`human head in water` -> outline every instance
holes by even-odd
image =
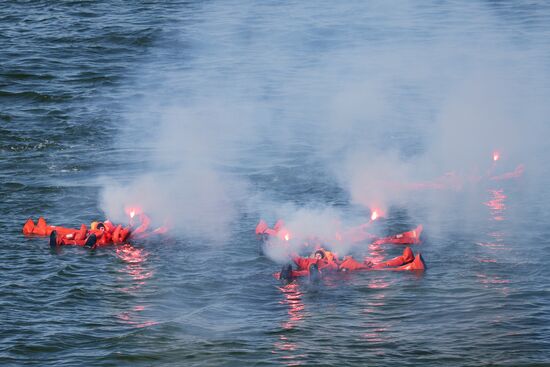
[[[320,259],[324,259],[326,255],[324,251],[320,249],[314,252],[316,253],[313,254],[313,258],[320,260]]]
[[[103,227],[103,230],[105,230],[105,226],[102,222],[98,222],[94,221],[95,222],[92,222],[90,227],[91,227],[92,230],[101,230]]]

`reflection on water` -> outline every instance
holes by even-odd
[[[379,277],[373,277],[369,280],[368,287],[371,289],[384,289],[389,287],[394,283],[387,281],[389,280],[385,279],[381,276]]]
[[[502,243],[486,242],[480,242],[476,244],[478,245],[485,248],[495,250],[504,249],[508,247],[506,245]],[[491,262],[497,262],[495,261],[497,260],[493,261]]]
[[[498,264],[497,258],[501,251],[509,250],[509,246],[505,244],[505,235],[501,230],[493,229],[486,234],[490,239],[489,241],[476,243],[485,250],[485,256],[477,260],[483,264]],[[501,187],[500,189],[489,189],[490,199],[483,204],[489,208],[490,214],[489,220],[498,223],[498,226],[502,226],[505,219],[504,214],[506,210],[505,200],[508,198],[504,193],[504,191]],[[493,289],[499,285],[506,285],[510,283],[510,280],[497,275],[478,273],[476,275],[478,281],[485,288]],[[508,287],[497,288],[506,296],[509,292]]]
[[[476,275],[481,283],[484,284],[506,284],[510,283],[510,280],[506,279],[502,279],[502,277],[496,276],[489,276],[484,274],[478,273]]]
[[[385,260],[385,254],[384,247],[378,244],[369,244],[368,248],[369,250],[370,258],[369,256],[368,260],[375,264],[382,262]]]
[[[361,336],[370,344],[372,343],[371,347],[377,344],[387,342],[387,337],[390,325],[382,323],[377,315],[383,313],[386,305],[385,294],[381,293],[373,295],[367,303],[363,311],[365,314],[365,327],[368,331]],[[374,347],[373,352],[378,355],[385,355],[384,348],[378,348]]]
[[[116,318],[125,324],[129,325],[136,328],[143,328],[156,325],[159,322],[151,320],[143,320],[143,316],[140,315],[140,312],[142,312],[147,308],[142,305],[136,305],[131,309],[127,311],[123,311],[116,315]]]
[[[137,295],[139,290],[146,285],[146,281],[151,278],[154,272],[146,268],[146,263],[149,253],[143,249],[136,248],[129,244],[126,244],[116,247],[115,255],[127,265],[119,271],[127,275],[131,280],[131,286],[123,288],[120,291],[133,295]],[[158,322],[150,320],[144,320],[140,314],[148,308],[141,304],[137,304],[130,309],[122,312],[116,315],[117,319],[136,328],[142,328],[156,325]],[[127,279],[121,279],[123,282]]]
[[[504,189],[490,189],[489,192],[491,196],[490,200],[484,203],[490,210],[493,220],[497,221],[501,221],[505,219],[503,214],[506,209],[504,202],[507,197],[504,193]]]
[[[304,305],[302,301],[302,297],[303,293],[300,291],[298,282],[293,282],[279,288],[282,292],[285,298],[285,299],[279,302],[282,304],[286,304],[288,307],[288,313],[289,319],[281,325],[285,330],[294,329],[300,322],[303,318]]]
[[[277,288],[282,292],[284,299],[278,303],[288,306],[288,319],[281,324],[283,330],[290,332],[300,324],[301,324],[304,318],[304,311],[305,307],[302,301],[303,294],[300,290],[299,282],[293,282]],[[306,356],[294,354],[298,349],[298,344],[290,336],[284,333],[279,336],[279,340],[275,342],[274,347],[276,348],[271,352],[275,354],[282,352],[284,354],[280,357],[284,360],[284,364],[288,366],[295,366],[303,364],[298,359]]]
[[[126,266],[120,270],[123,273],[130,276],[133,281],[132,286],[123,290],[130,292],[135,291],[146,284],[146,280],[152,277],[154,271],[146,269],[145,264],[148,257],[149,253],[142,249],[138,249],[129,244],[116,247],[116,256],[121,260],[126,263]]]
[[[364,312],[368,314],[377,312],[381,307],[385,306],[385,295],[383,294],[377,294],[372,297],[371,300],[366,303],[366,307],[367,306],[364,310]]]

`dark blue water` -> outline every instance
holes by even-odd
[[[5,1],[0,10],[0,364],[53,366],[172,365],[320,365],[535,366],[550,365],[549,185],[547,128],[550,73],[550,7],[544,2],[506,1],[398,3],[374,2],[243,2]],[[465,175],[483,172],[492,164],[477,160],[494,149],[502,149],[504,162],[497,173],[511,172],[518,164],[525,164],[524,176],[508,180],[485,180],[459,188],[397,195],[392,190],[376,192],[392,202],[376,231],[394,233],[424,223],[424,242],[414,250],[422,252],[429,269],[423,274],[379,272],[331,276],[318,285],[301,282],[283,286],[271,276],[281,265],[262,255],[253,230],[260,216],[270,220],[302,208],[330,207],[359,222],[369,216],[356,187],[375,185],[387,164],[368,174],[364,186],[354,173],[380,158],[412,165],[428,179],[452,170]],[[176,229],[170,237],[134,242],[132,247],[107,248],[96,251],[67,247],[52,251],[44,238],[25,238],[20,232],[25,219],[42,215],[52,224],[78,226],[111,214],[103,196],[117,183],[121,199],[147,174],[168,178],[153,182],[171,199],[161,205],[170,213],[177,213]],[[384,256],[398,256],[403,248],[386,246]],[[141,187],[141,200],[157,197]],[[366,245],[353,250],[360,256],[369,255]],[[200,175],[204,166],[220,176]],[[196,234],[185,223],[201,228]]]

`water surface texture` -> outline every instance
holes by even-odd
[[[367,365],[440,366],[550,366],[550,235],[548,150],[550,83],[550,6],[545,1],[391,1],[280,1],[26,1],[2,1],[0,16],[0,364],[19,366],[180,366],[363,366]],[[272,224],[278,217],[343,218],[354,224],[368,221],[373,204],[384,208],[385,218],[371,225],[374,232],[391,234],[424,224],[423,243],[413,248],[422,253],[429,269],[425,273],[371,272],[334,275],[315,285],[302,280],[285,286],[272,277],[285,261],[264,255],[253,231],[260,217]],[[120,221],[120,207],[139,202],[160,222],[169,215],[174,231],[168,236],[92,251],[74,246],[51,250],[45,238],[25,238],[20,232],[25,219],[42,215],[52,224],[75,226],[108,216]],[[365,242],[346,251],[359,257],[373,255]],[[403,247],[388,245],[378,249],[386,257],[399,256]],[[321,233],[329,221],[309,220]]]

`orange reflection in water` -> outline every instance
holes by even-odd
[[[384,307],[386,303],[385,300],[385,295],[383,294],[377,294],[372,297],[371,300],[366,303],[366,307],[367,306],[364,310],[365,313],[369,314],[377,312],[380,309]]]
[[[510,283],[510,280],[497,276],[489,276],[484,274],[478,273],[479,274],[476,274],[481,284],[506,284]]]
[[[300,290],[300,285],[296,282],[292,282],[290,283],[278,288],[282,293],[285,298],[278,303],[288,305],[288,319],[280,325],[286,331],[292,331],[298,325],[301,323],[304,317],[304,311],[305,307],[302,301],[303,294]],[[274,350],[271,352],[275,354],[283,352],[284,354],[280,357],[283,359],[283,363],[288,366],[294,366],[302,364],[302,363],[296,359],[304,357],[306,355],[298,355],[293,353],[298,349],[298,344],[285,334],[279,335],[279,340],[274,343]]]
[[[369,281],[368,288],[373,289],[384,289],[389,287],[392,283],[383,278],[379,278],[371,277],[373,278]]]
[[[369,244],[369,247],[368,245],[370,255],[368,258],[368,260],[376,264],[381,262],[385,260],[385,254],[384,247],[380,245],[376,244]]]
[[[504,193],[503,189],[490,189],[489,192],[491,196],[490,200],[484,203],[490,210],[493,220],[497,221],[501,221],[506,218],[502,215],[506,209],[505,203],[504,202],[507,197]]]
[[[502,249],[506,249],[507,247],[505,244],[501,243],[485,242],[487,243],[480,242],[476,244],[479,246],[484,247],[488,249],[497,250]]]
[[[503,277],[495,275],[489,275],[478,273],[476,275],[480,283],[486,288],[491,289],[495,289],[499,291],[505,296],[509,296],[509,289],[508,284],[510,284],[510,279],[504,279]]]
[[[382,312],[386,305],[385,294],[374,294],[366,304],[366,308],[362,311],[366,314],[364,326],[368,331],[361,335],[365,340],[366,342],[374,344],[384,343],[388,341],[388,333],[390,329],[388,324],[381,323],[376,315],[377,313]],[[375,347],[371,350],[376,354],[381,355],[385,354],[385,348],[377,348],[372,345],[368,347]]]
[[[282,324],[283,329],[287,330],[292,329],[303,319],[303,315],[304,305],[301,299],[303,294],[300,290],[298,282],[292,282],[282,287],[278,287],[282,292],[285,298],[284,300],[280,301],[280,304],[286,304],[288,307],[288,311],[289,319]]]
[[[143,249],[139,249],[134,247],[129,244],[126,244],[116,247],[115,253],[118,258],[123,261],[127,265],[120,271],[131,277],[132,285],[121,289],[122,292],[134,294],[142,287],[146,284],[146,280],[152,277],[154,273],[152,270],[148,270],[145,266],[149,253]],[[116,315],[119,320],[136,328],[142,328],[152,326],[159,323],[151,320],[144,320],[140,313],[147,309],[145,305],[135,305],[135,306]]]
[[[116,256],[128,265],[122,271],[127,274],[135,281],[133,287],[127,289],[130,290],[134,290],[145,284],[145,281],[153,276],[153,271],[147,269],[144,265],[148,257],[149,253],[142,249],[138,249],[128,244],[127,244],[116,247]]]
[[[479,262],[486,265],[498,263],[497,258],[499,258],[498,254],[505,250],[509,250],[509,246],[505,244],[505,234],[497,229],[486,234],[490,237],[489,242],[479,242],[478,245],[484,248],[485,256],[478,258]],[[484,203],[489,208],[491,217],[490,220],[500,222],[505,220],[504,212],[506,211],[505,201],[507,197],[504,193],[504,189],[490,189],[488,191],[490,195],[490,200]],[[477,273],[476,276],[480,284],[481,284],[486,288],[496,288],[504,294],[508,294],[508,287],[501,285],[506,285],[510,283],[510,280],[497,275]]]
[[[130,310],[124,311],[116,315],[117,319],[124,323],[136,328],[143,328],[156,325],[159,323],[152,320],[143,320],[139,313],[145,310],[145,306],[138,305],[134,307]]]

